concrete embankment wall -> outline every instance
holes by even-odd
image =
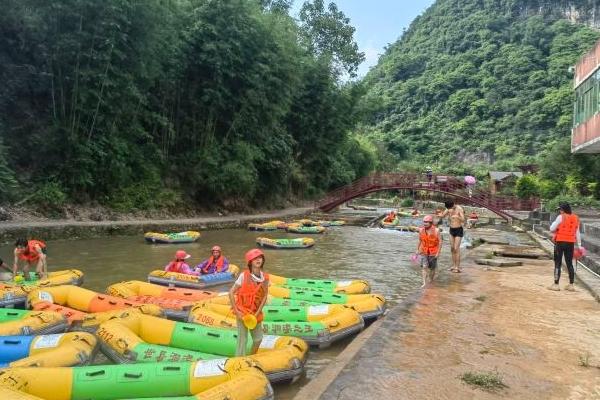
[[[307,208],[298,208],[271,213],[239,216],[208,217],[189,219],[150,220],[114,221],[56,221],[9,223],[0,223],[0,243],[12,242],[17,237],[34,237],[45,240],[115,236],[139,235],[153,230],[158,232],[196,230],[201,231],[234,228],[244,228],[250,223],[260,223],[276,219],[294,219],[303,218],[310,214],[313,209]]]

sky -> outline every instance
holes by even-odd
[[[356,28],[355,37],[361,51],[365,53],[365,60],[359,69],[359,76],[364,76],[372,66],[376,65],[379,57],[384,51],[385,46],[396,41],[401,36],[403,29],[408,27],[412,21],[434,3],[434,0],[326,0],[326,4],[334,1],[337,5],[351,21],[351,25]],[[296,16],[304,0],[295,0],[291,14]]]

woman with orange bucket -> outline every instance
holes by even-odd
[[[250,354],[255,354],[260,346],[263,336],[263,331],[262,327],[263,315],[262,310],[268,297],[269,275],[263,271],[265,260],[264,253],[259,249],[251,249],[245,255],[248,269],[241,273],[229,292],[230,302],[237,319],[238,337],[236,356],[246,356],[248,330],[250,333],[253,341]]]

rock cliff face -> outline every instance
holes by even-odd
[[[551,0],[525,0],[517,2],[512,9],[518,12],[521,16],[528,17],[535,15],[552,16],[559,16],[572,22],[586,25],[596,29],[600,29],[600,1],[596,0],[573,0],[569,1]]]

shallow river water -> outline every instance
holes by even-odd
[[[360,278],[368,280],[372,286],[372,293],[381,293],[386,297],[389,306],[393,306],[420,286],[420,271],[409,263],[410,254],[415,251],[417,235],[375,228],[348,227],[332,228],[322,235],[312,235],[316,240],[316,244],[312,249],[292,250],[266,250],[266,271],[289,277],[305,277],[335,279],[345,279]],[[145,243],[142,237],[119,237],[77,240],[59,240],[48,243],[48,263],[50,270],[76,268],[85,272],[84,287],[102,292],[112,283],[127,280],[146,280],[147,272],[165,265],[172,257],[176,249],[182,248],[192,255],[190,264],[195,265],[209,255],[211,246],[218,244],[233,264],[241,265],[245,251],[255,246],[255,239],[260,236],[275,237],[296,237],[301,236],[279,232],[251,232],[240,229],[205,231],[197,243],[182,245],[150,245]],[[334,358],[350,341],[342,341],[322,350],[311,350],[307,364],[306,376],[292,385],[277,385],[275,389],[277,399],[290,399],[302,385],[312,378]],[[0,257],[10,261],[12,247],[0,247]],[[440,267],[444,269],[448,262],[448,251],[444,250]]]

